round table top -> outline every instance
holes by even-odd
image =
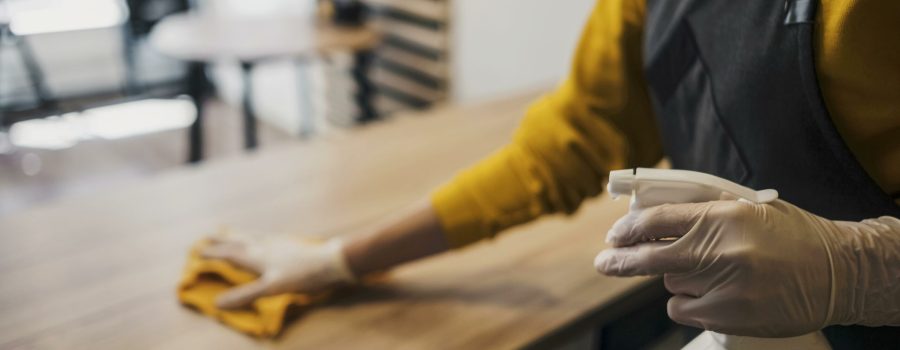
[[[220,59],[234,59],[244,61],[251,61],[269,58],[303,56],[336,49],[357,50],[374,46],[380,38],[379,32],[372,23],[358,27],[340,26],[313,18],[293,15],[266,17],[228,17],[185,13],[168,16],[155,26],[150,36],[151,45],[164,54],[178,59],[196,61],[210,61]]]

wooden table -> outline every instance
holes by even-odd
[[[420,198],[452,174],[505,143],[534,94],[479,106],[444,108],[420,116],[396,118],[349,133],[173,171],[157,177],[91,195],[68,199],[0,219],[0,348],[144,349],[345,348],[386,349],[491,348],[538,347],[622,313],[623,305],[637,302],[657,284],[648,279],[623,279],[600,276],[592,269],[592,258],[603,246],[604,233],[626,209],[625,201],[613,202],[605,198],[588,202],[574,218],[555,217],[512,231],[492,241],[394,269],[390,283],[365,290],[302,314],[277,340],[260,341],[240,334],[179,305],[174,294],[188,247],[201,236],[223,225],[283,232],[305,232],[332,235],[351,234]]]

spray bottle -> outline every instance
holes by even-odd
[[[608,186],[609,193],[614,198],[624,195],[631,196],[630,210],[636,210],[668,203],[690,203],[729,199],[748,201],[762,204],[778,199],[778,192],[772,188],[758,191],[710,174],[684,170],[636,168],[610,172]],[[790,338],[762,338],[728,335],[709,331],[705,331],[682,349],[691,350],[742,350],[759,349],[772,350],[791,349],[830,350],[831,348],[821,331]]]

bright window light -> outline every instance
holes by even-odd
[[[82,115],[88,126],[89,133],[97,137],[108,139],[118,139],[137,135],[187,127],[196,119],[196,111],[193,103],[185,99],[171,100],[153,99],[139,101],[103,107],[87,110]]]
[[[8,4],[8,13],[11,31],[17,35],[23,35],[59,32],[111,27],[119,25],[125,22],[128,11],[120,0],[5,0]]]
[[[117,139],[187,127],[196,119],[196,111],[193,103],[185,99],[166,100],[160,99],[150,99],[91,109],[81,113],[72,113],[61,116],[30,120],[13,124],[9,134],[10,142],[16,147],[43,149],[62,149],[71,147],[81,141],[99,138],[104,139]]]
[[[30,120],[13,124],[9,132],[9,138],[12,144],[17,147],[43,149],[62,149],[72,147],[79,141],[85,138],[84,131],[81,129],[79,121],[74,115],[71,114],[60,117],[51,117],[47,118]]]

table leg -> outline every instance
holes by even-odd
[[[44,73],[38,62],[30,45],[25,37],[17,36],[10,31],[9,33],[12,37],[12,41],[18,51],[20,59],[25,67],[26,75],[32,85],[33,92],[40,105],[41,108],[55,109],[58,107],[56,99],[53,98],[47,86]]]
[[[362,50],[354,53],[354,65],[352,69],[352,76],[357,85],[357,90],[355,96],[355,100],[360,112],[357,122],[366,122],[371,121],[377,118],[377,113],[372,104],[372,100],[374,93],[374,88],[369,78],[369,70],[371,66],[373,54],[371,50]]]
[[[242,99],[244,123],[244,127],[245,149],[250,150],[256,149],[258,145],[257,132],[257,122],[252,102],[252,73],[254,66],[254,62],[241,62],[243,86],[243,95]]]
[[[196,163],[203,159],[203,136],[202,129],[204,109],[204,105],[207,93],[208,83],[205,73],[205,63],[201,62],[191,62],[188,67],[187,84],[187,92],[195,105],[196,111],[196,117],[194,121],[190,126],[188,132],[188,161],[191,163]]]
[[[295,66],[297,71],[299,103],[300,106],[299,111],[300,130],[299,131],[301,137],[310,136],[315,130],[315,126],[314,122],[315,116],[315,110],[313,107],[313,102],[311,96],[312,92],[309,75],[307,61],[301,60],[297,60]]]

